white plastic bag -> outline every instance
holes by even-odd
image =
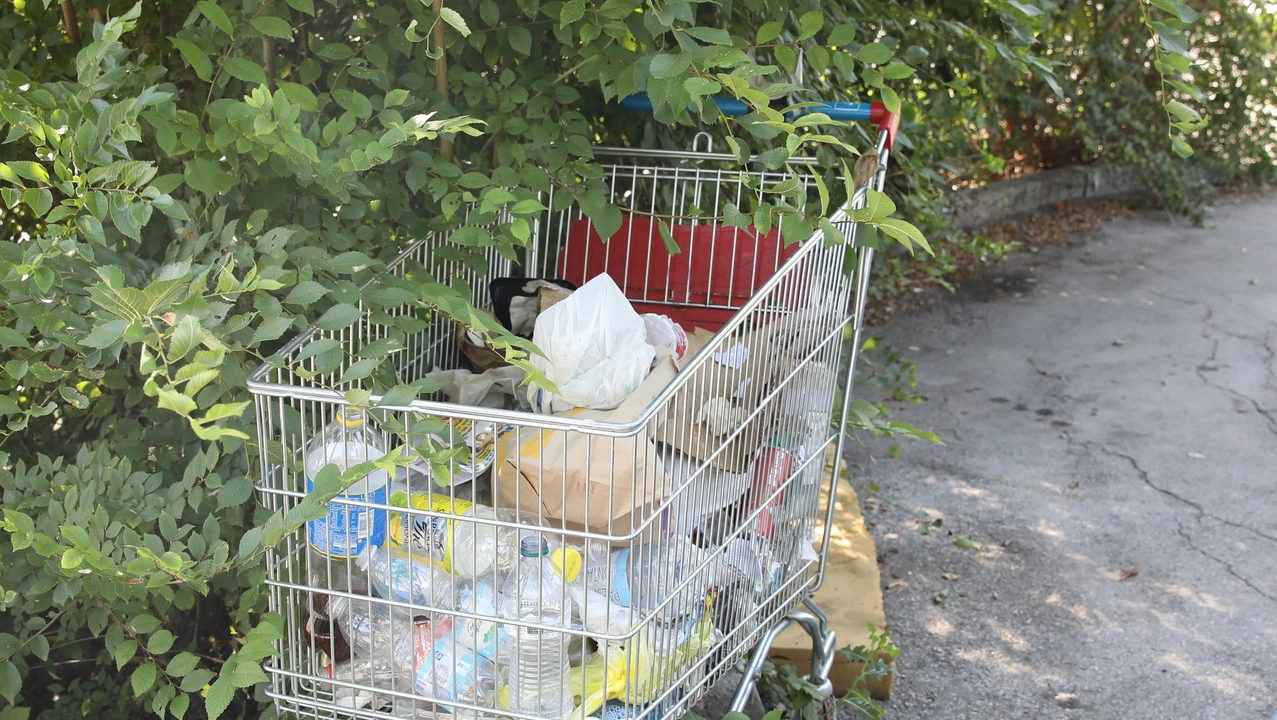
[[[567,298],[541,313],[536,319],[533,342],[545,353],[545,357],[533,354],[530,360],[538,370],[556,385],[561,394],[556,395],[530,384],[528,397],[534,408],[543,413],[566,411],[575,407],[598,409],[614,409],[641,384],[651,367],[656,351],[646,340],[647,331],[643,321],[611,278],[604,273],[587,283]]]

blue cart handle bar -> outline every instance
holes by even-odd
[[[834,102],[832,103],[821,103],[802,109],[801,113],[823,112],[833,120],[850,121],[873,122],[888,133],[886,148],[891,149],[899,123],[899,116],[888,111],[882,102],[865,103]],[[721,113],[728,116],[741,116],[749,114],[751,110],[745,102],[734,98],[716,97],[712,98]],[[622,107],[633,112],[650,113],[654,110],[650,98],[644,94],[637,94],[622,98]]]

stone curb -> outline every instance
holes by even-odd
[[[1146,192],[1147,186],[1134,167],[1115,165],[1095,165],[1047,170],[1016,178],[993,182],[977,188],[958,190],[950,195],[956,227],[969,231],[976,231],[988,224],[1012,217],[1031,214],[1049,209],[1061,202],[1103,199]]]

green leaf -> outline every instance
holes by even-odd
[[[887,62],[892,56],[892,51],[882,44],[877,42],[875,42],[864,45],[856,55],[856,58],[867,64],[882,64]]]
[[[195,669],[198,663],[198,657],[190,652],[182,652],[170,659],[167,665],[166,674],[173,677],[183,677]]]
[[[10,704],[14,703],[16,698],[21,690],[22,684],[22,679],[18,670],[10,660],[0,661],[0,696],[3,696]]]
[[[651,62],[650,73],[653,78],[663,79],[679,75],[690,66],[691,56],[687,53],[672,54],[668,53],[663,53],[655,56]]]
[[[508,40],[512,49],[521,54],[526,56],[531,54],[532,37],[530,32],[527,28],[515,26],[509,29]]]
[[[338,385],[362,379],[368,376],[381,362],[381,358],[370,358],[360,360],[355,362],[346,370],[338,381]]]
[[[201,13],[214,25],[220,29],[227,35],[233,38],[235,34],[233,27],[227,14],[216,3],[209,0],[203,0],[196,4]]]
[[[846,239],[842,231],[827,218],[823,217],[819,221],[818,226],[824,237],[824,247],[830,247],[836,245],[842,245],[846,243]]]
[[[123,668],[135,655],[138,648],[137,642],[132,639],[128,639],[121,642],[116,648],[113,654],[114,659],[118,670]]]
[[[9,327],[0,327],[0,349],[7,349],[13,347],[29,348],[29,344],[25,336],[14,329]]]
[[[178,720],[182,719],[189,708],[190,700],[190,696],[185,694],[179,694],[169,703],[169,712],[173,714]],[[290,0],[290,4],[301,1],[299,0]]]
[[[917,245],[930,254],[933,254],[930,246],[920,230],[908,222],[895,218],[886,218],[875,223],[879,229],[894,239],[898,241],[908,249],[912,250],[912,245]]]
[[[405,385],[398,385],[385,392],[378,404],[380,406],[391,406],[402,407],[410,405],[418,396],[420,392],[416,387]]]
[[[623,220],[621,210],[602,198],[601,194],[594,192],[588,192],[581,195],[578,202],[583,212],[590,220],[602,239],[606,240],[610,238],[620,229]]]
[[[665,246],[666,251],[671,255],[676,255],[681,253],[681,249],[677,244],[673,238],[669,227],[665,220],[660,220],[658,224],[661,237]]]
[[[383,100],[383,106],[388,108],[401,105],[409,98],[410,94],[408,90],[401,88],[396,88],[386,93]]]
[[[50,179],[48,172],[43,165],[30,161],[9,161],[7,164],[9,168],[25,179],[41,183],[48,183]]]
[[[53,198],[51,191],[46,188],[29,188],[24,191],[23,198],[25,203],[32,208],[34,213],[37,218],[42,217],[52,208]]]
[[[781,223],[781,231],[785,246],[804,241],[809,238],[814,232],[810,222],[797,213],[789,213],[783,216]]]
[[[1166,103],[1164,107],[1181,121],[1188,122],[1195,122],[1201,119],[1200,114],[1195,110],[1179,101],[1171,100]]]
[[[205,699],[206,712],[209,720],[217,720],[230,704],[233,699],[236,689],[228,675],[223,675],[211,686]]]
[[[246,82],[262,85],[267,84],[267,77],[265,71],[259,63],[243,58],[230,58],[224,61],[222,68],[231,76]]]
[[[198,319],[193,315],[185,315],[175,327],[171,336],[169,350],[167,356],[169,363],[175,363],[183,358],[203,341],[205,333]]]
[[[831,31],[826,42],[827,45],[833,47],[840,47],[849,44],[855,40],[855,30],[851,25],[845,24],[840,24]]]
[[[725,30],[716,28],[696,27],[687,27],[679,30],[698,40],[711,44],[729,46],[733,43],[730,34]]]
[[[309,305],[317,301],[329,292],[329,289],[317,282],[313,281],[306,281],[299,284],[292,289],[284,301],[286,303],[300,305]]]
[[[83,561],[84,553],[77,548],[70,548],[63,552],[61,560],[61,567],[65,570],[72,570],[78,568]]]
[[[269,682],[269,678],[260,665],[256,662],[250,662],[242,661],[236,664],[231,675],[231,679],[235,686],[242,688],[254,686],[259,683],[264,683]],[[210,691],[210,698],[212,694]]]
[[[154,655],[161,655],[168,652],[172,647],[176,638],[171,632],[165,629],[160,629],[151,635],[148,641],[148,651]]]
[[[778,64],[789,73],[793,73],[797,65],[797,54],[793,47],[786,45],[780,45],[773,48],[773,53]]]
[[[307,14],[313,16],[315,15],[315,9],[313,0],[287,0],[287,4],[291,7],[299,11]]]
[[[98,349],[105,349],[110,347],[121,339],[131,322],[127,320],[115,320],[110,322],[95,324],[90,334],[82,341],[86,346]]]
[[[1173,151],[1182,158],[1189,158],[1194,152],[1191,146],[1186,141],[1179,137],[1172,137],[1171,142]]]
[[[1043,15],[1042,10],[1028,2],[1021,2],[1017,0],[1006,0],[1007,4],[1018,10],[1028,17],[1037,17]]]
[[[770,43],[778,38],[783,28],[783,23],[776,21],[769,21],[760,26],[756,35],[755,44],[762,45]]]
[[[803,14],[800,18],[800,24],[801,32],[797,39],[800,41],[813,37],[824,25],[824,16],[822,12],[818,11],[811,11]]]
[[[363,316],[363,311],[352,305],[344,303],[339,303],[328,310],[315,322],[315,326],[323,330],[332,331],[342,329],[351,325]]]
[[[915,70],[904,63],[898,62],[892,62],[881,69],[881,74],[884,79],[893,80],[906,78],[914,74]]]
[[[184,692],[192,693],[200,690],[214,677],[215,673],[210,670],[203,668],[198,668],[186,676],[181,683],[180,689]]]
[[[468,37],[471,32],[461,15],[451,8],[443,7],[440,11],[440,15],[443,20],[459,32],[464,37]]]
[[[198,407],[197,403],[188,396],[178,391],[166,388],[158,388],[158,407],[171,410],[183,416],[187,416]]]
[[[318,103],[315,94],[306,86],[298,83],[287,81],[278,81],[277,85],[285,94],[289,101],[304,111],[311,112],[318,112]]]
[[[1159,22],[1154,22],[1149,25],[1157,34],[1162,46],[1167,52],[1180,55],[1186,55],[1188,51],[1188,41],[1185,35],[1180,31],[1165,23]]]
[[[185,181],[191,188],[211,196],[221,192],[221,178],[224,174],[221,170],[219,165],[213,161],[203,158],[193,158],[186,163],[184,174]]]
[[[281,18],[272,16],[263,16],[252,19],[251,25],[262,34],[285,40],[291,40],[293,30],[290,24],[285,20]]]

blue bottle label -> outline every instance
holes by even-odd
[[[356,501],[383,504],[387,503],[387,486],[383,484],[370,493],[358,494],[347,492],[338,495],[329,502],[327,516],[308,522],[308,537],[310,544],[322,553],[335,558],[348,558],[358,556],[370,543],[375,546],[384,546],[387,526],[387,511],[342,502],[347,499]],[[308,477],[306,484],[307,493],[314,490],[313,480]]]

